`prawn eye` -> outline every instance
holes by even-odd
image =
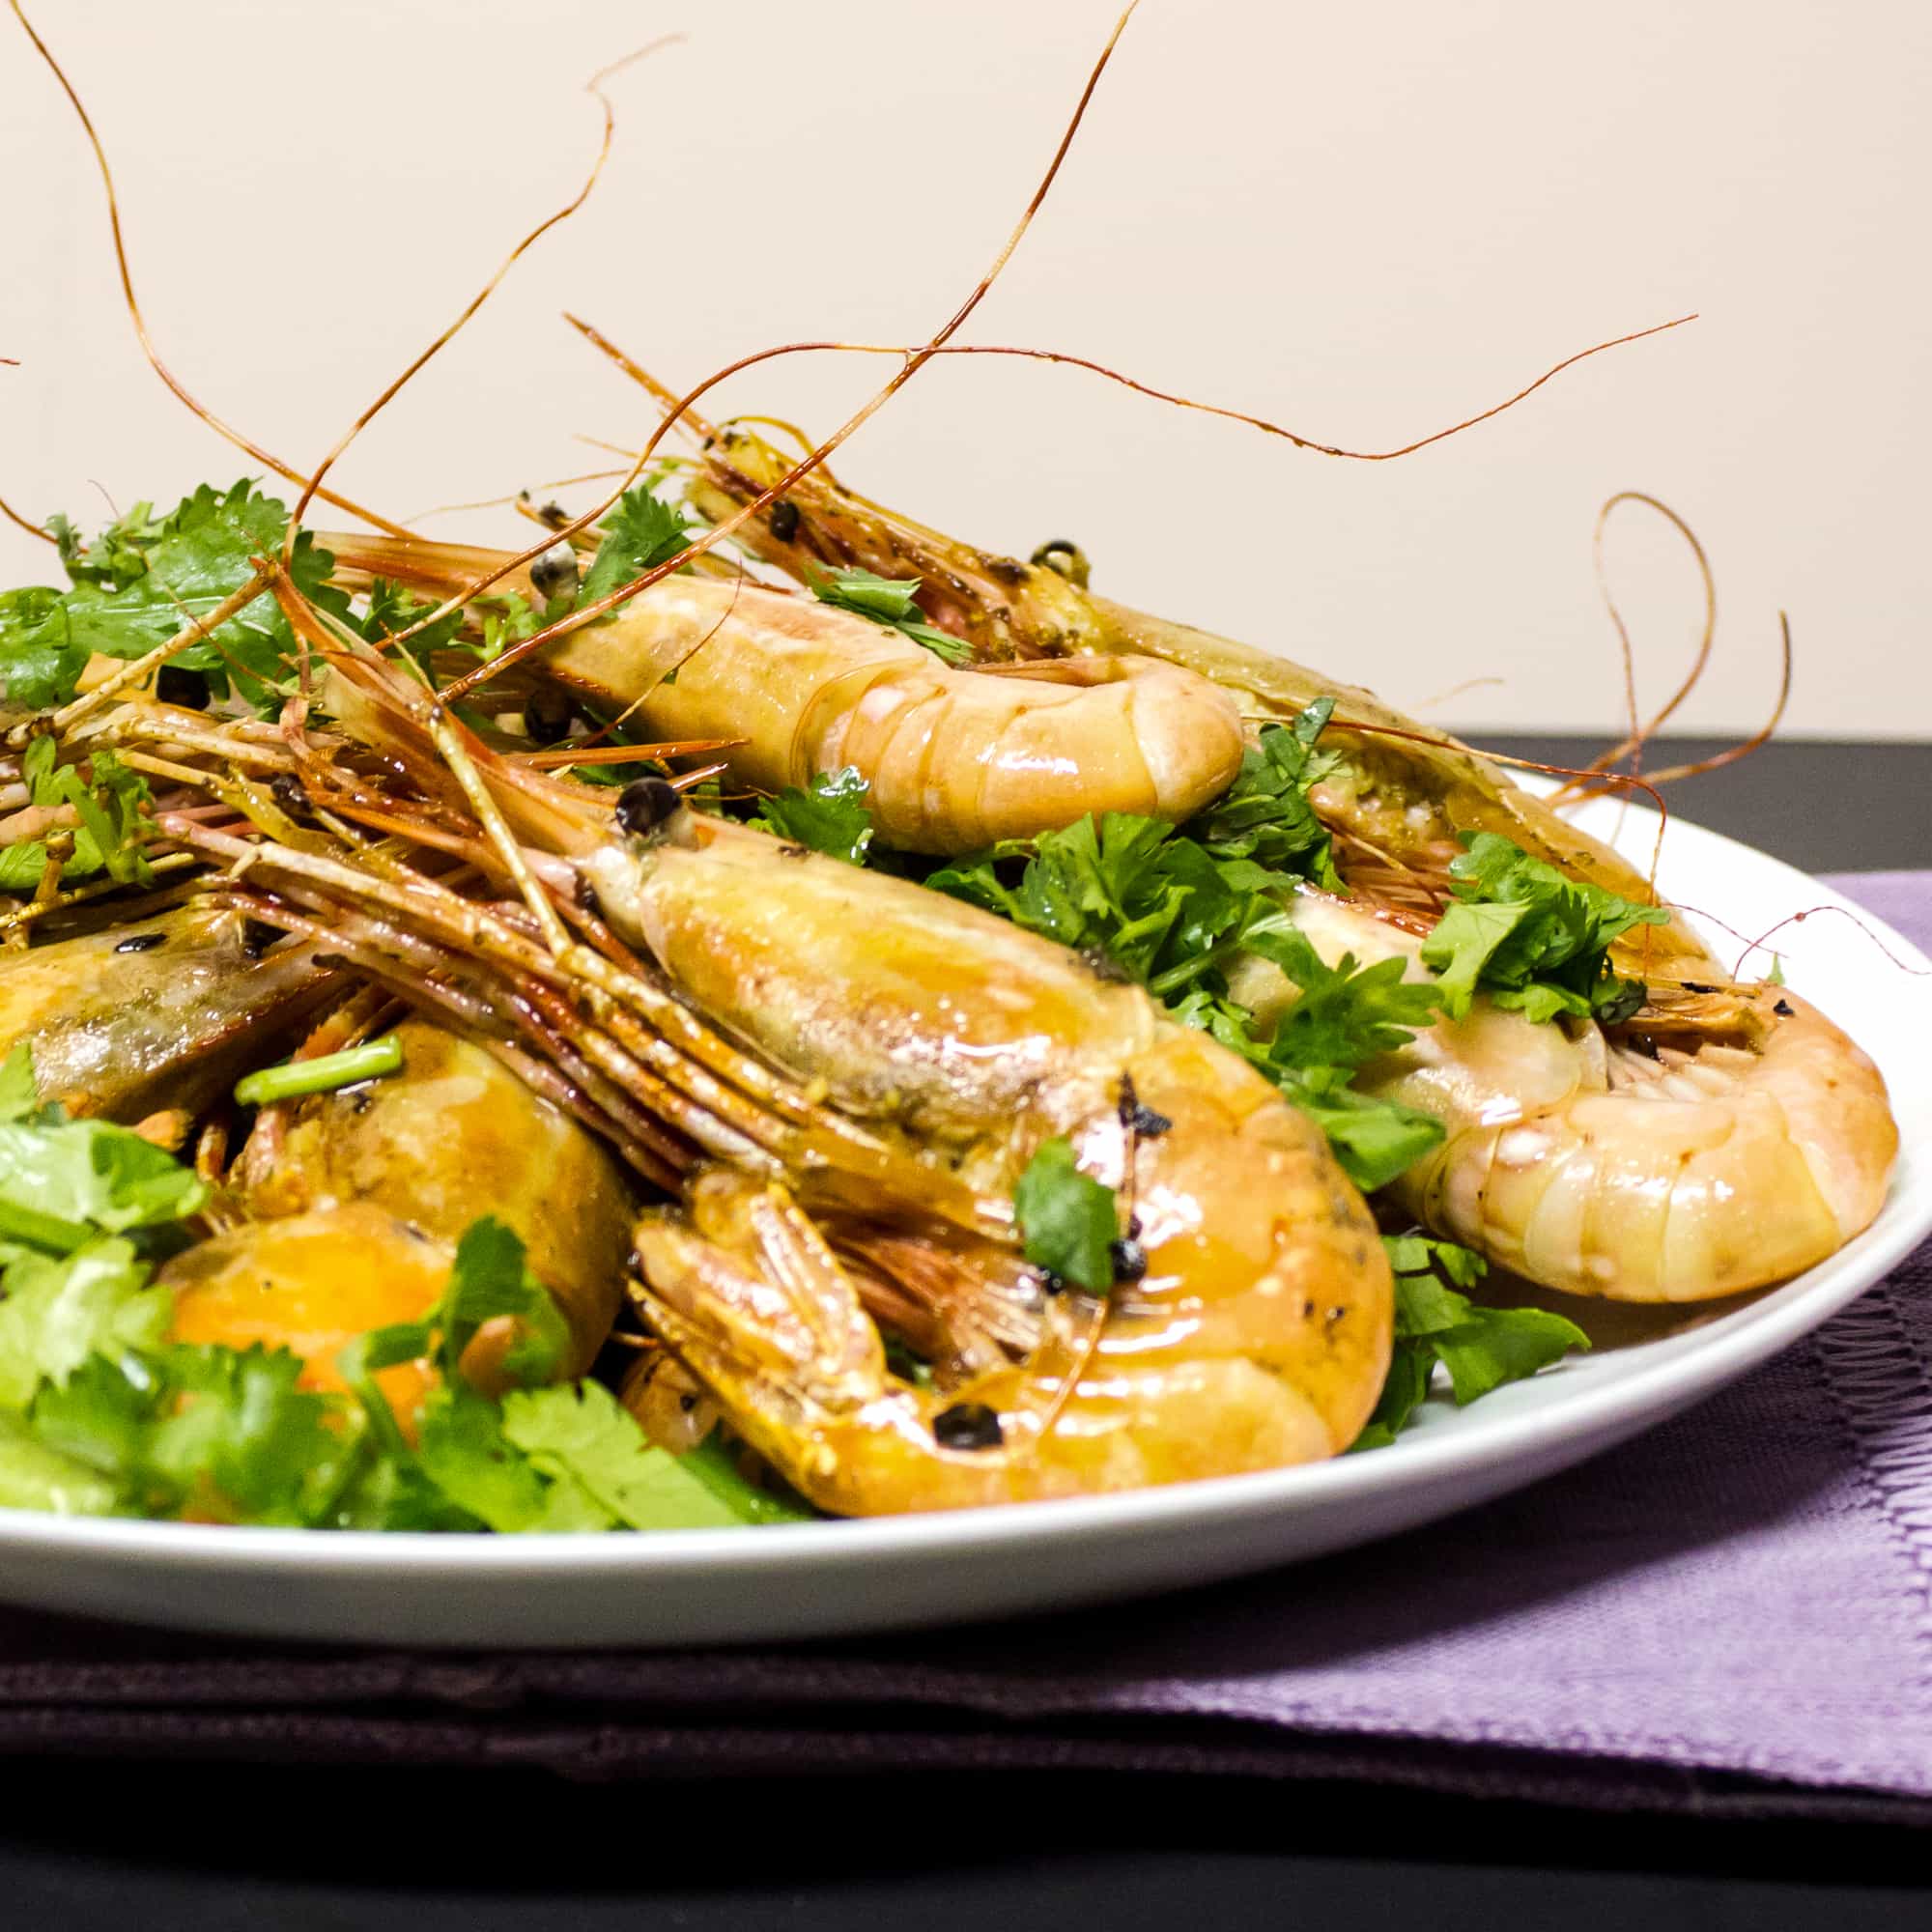
[[[548,602],[561,596],[575,596],[579,585],[579,567],[575,552],[567,542],[561,542],[545,551],[530,566],[530,581],[537,592]]]
[[[1091,577],[1091,565],[1085,553],[1077,544],[1065,539],[1054,539],[1042,545],[1033,553],[1030,561],[1037,566],[1043,566],[1065,578],[1078,588],[1087,589]]]
[[[933,1438],[942,1448],[970,1451],[997,1448],[1003,1445],[1003,1431],[997,1413],[986,1404],[967,1402],[954,1405],[935,1415],[932,1424]]]
[[[626,785],[618,795],[615,810],[616,820],[625,832],[643,836],[664,824],[681,809],[682,800],[675,787],[666,779],[654,775],[639,779]]]

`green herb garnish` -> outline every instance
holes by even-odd
[[[1112,1249],[1120,1234],[1115,1191],[1078,1170],[1070,1143],[1062,1137],[1042,1142],[1021,1177],[1014,1194],[1014,1214],[1023,1237],[1026,1260],[1060,1280],[1104,1297],[1115,1283]]]
[[[1668,924],[1666,909],[1634,903],[1588,881],[1571,878],[1497,834],[1463,834],[1465,851],[1449,866],[1457,896],[1422,947],[1422,961],[1437,971],[1444,1010],[1457,1019],[1465,1016],[1479,988],[1496,1005],[1543,1022],[1566,1013],[1609,1024],[1630,1016],[1648,995],[1643,982],[1615,976],[1605,961],[1609,944],[1637,924]]]
[[[896,630],[951,666],[966,665],[973,656],[970,644],[927,621],[915,601],[923,580],[891,580],[859,567],[807,573],[809,585],[819,601]]]
[[[233,1096],[241,1105],[261,1106],[303,1095],[326,1092],[399,1071],[404,1065],[400,1038],[394,1034],[342,1051],[288,1063],[253,1072],[237,1082]]]
[[[870,787],[855,767],[847,766],[836,772],[818,775],[808,788],[791,787],[761,801],[753,821],[789,842],[863,867],[874,835],[870,813],[865,802]]]
[[[1456,1291],[1475,1284],[1487,1271],[1487,1263],[1473,1251],[1456,1244],[1414,1234],[1384,1238],[1396,1288],[1396,1337],[1390,1370],[1380,1400],[1353,1449],[1384,1447],[1406,1427],[1427,1395],[1437,1361],[1448,1371],[1454,1402],[1463,1406],[1507,1382],[1529,1377],[1572,1351],[1590,1349],[1588,1337],[1565,1318],[1545,1309],[1484,1307]]]

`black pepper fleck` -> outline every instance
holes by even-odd
[[[133,935],[118,943],[113,950],[117,953],[137,953],[149,952],[165,944],[165,933],[155,932]]]
[[[1796,1009],[1781,996],[1775,1001],[1773,1011],[1779,1017],[1790,1017],[1794,1015]]]
[[[1130,1237],[1112,1241],[1109,1250],[1116,1283],[1134,1283],[1144,1278],[1150,1265],[1147,1250],[1139,1240]]]
[[[959,1403],[940,1412],[933,1418],[932,1429],[935,1441],[942,1447],[952,1450],[977,1451],[997,1448],[1003,1445],[1003,1432],[998,1416],[989,1406],[980,1403]]]
[[[802,520],[797,506],[788,500],[781,499],[772,506],[768,521],[774,538],[782,543],[790,543],[796,538]]]
[[[306,791],[292,773],[276,773],[270,782],[269,790],[275,803],[287,816],[298,823],[306,824],[314,822]]]
[[[576,708],[569,696],[555,685],[545,685],[532,694],[526,703],[523,715],[526,733],[534,741],[547,744],[557,742],[566,736],[576,713]]]

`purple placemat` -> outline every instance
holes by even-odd
[[[1672,1424],[1517,1495],[1379,1546],[1237,1584],[1021,1625],[758,1652],[460,1659],[235,1645],[0,1612],[0,1747],[373,1762],[539,1764],[582,1776],[980,1767],[1097,1768],[1350,1778],[1573,1803],[1738,1812],[1932,1815],[1932,1246],[1813,1337]],[[1889,873],[1843,880],[1852,895],[1922,943],[1932,935],[1932,873]]]

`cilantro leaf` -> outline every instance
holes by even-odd
[[[152,501],[142,500],[108,526],[89,544],[66,516],[57,513],[48,519],[48,528],[54,536],[71,583],[86,583],[111,591],[125,587],[148,572],[150,552],[162,533],[164,521],[156,518]]]
[[[0,701],[31,710],[50,709],[70,700],[90,655],[88,644],[75,639],[63,593],[47,587],[28,587],[0,593]]]
[[[1430,1116],[1392,1100],[1376,1099],[1344,1087],[1326,1088],[1291,1073],[1278,1076],[1285,1093],[1321,1126],[1340,1166],[1359,1189],[1368,1194],[1388,1184],[1439,1144],[1444,1136],[1441,1123]]]
[[[149,1270],[127,1238],[108,1236],[93,1239],[65,1257],[28,1251],[15,1253],[0,1276],[0,1408],[25,1409],[42,1381],[63,1382],[95,1352],[118,1356],[125,1349],[158,1345],[168,1321],[172,1300],[165,1291],[148,1286]]]
[[[39,1440],[29,1424],[12,1415],[0,1415],[0,1508],[29,1509],[50,1514],[98,1516],[111,1513],[119,1499],[115,1486],[99,1472]]]
[[[515,1382],[538,1382],[554,1374],[570,1345],[569,1327],[551,1293],[526,1266],[524,1242],[512,1230],[489,1215],[472,1222],[459,1240],[448,1283],[437,1305],[416,1321],[393,1324],[367,1332],[340,1351],[339,1367],[386,1437],[395,1444],[394,1423],[372,1378],[383,1369],[434,1355],[445,1382],[458,1382],[464,1354],[483,1325],[502,1318],[515,1323],[515,1335],[499,1365]]]
[[[1224,861],[1246,859],[1271,871],[1306,877],[1332,893],[1345,890],[1333,862],[1331,838],[1308,801],[1308,788],[1333,768],[1334,757],[1314,748],[1334,708],[1334,700],[1325,696],[1309,705],[1289,726],[1270,724],[1262,728],[1257,745],[1244,753],[1239,773],[1228,792],[1197,818],[1189,829],[1214,858]]]
[[[856,767],[846,766],[836,772],[816,775],[809,788],[789,787],[761,802],[753,821],[787,841],[863,867],[875,831],[866,802],[870,787]]]
[[[407,630],[438,607],[418,598],[399,584],[378,577],[372,583],[359,629],[366,639],[378,645]],[[465,624],[465,612],[460,610],[449,612],[412,637],[400,648],[418,664],[425,664],[432,653],[453,647]]]
[[[1019,1180],[1014,1193],[1014,1214],[1023,1237],[1026,1260],[1052,1275],[1099,1295],[1110,1293],[1114,1280],[1112,1246],[1120,1234],[1114,1190],[1079,1171],[1070,1143],[1062,1137],[1042,1142]]]
[[[176,1345],[159,1353],[168,1401],[162,1404],[140,1452],[140,1475],[177,1504],[211,1506],[213,1513],[243,1521],[299,1523],[312,1520],[316,1504],[334,1488],[354,1442],[328,1423],[340,1403],[298,1386],[304,1364],[290,1351]]]
[[[11,1122],[38,1110],[40,1103],[30,1042],[21,1040],[0,1065],[0,1123]]]
[[[599,527],[602,540],[588,572],[584,574],[577,599],[578,609],[597,601],[674,556],[687,547],[693,527],[679,507],[662,501],[646,487],[640,486],[625,493]]]
[[[973,655],[971,644],[926,620],[915,601],[923,580],[892,580],[856,566],[808,574],[808,583],[819,601],[895,630],[932,652],[951,667],[969,663]]]
[[[123,582],[117,570],[104,581],[82,581],[64,599],[72,640],[77,645],[111,657],[135,658],[179,633],[191,618],[204,617],[253,576],[257,555],[278,555],[287,524],[286,507],[242,480],[224,493],[204,484],[147,535],[141,547],[147,569]],[[272,594],[265,591],[204,639],[186,647],[172,661],[180,668],[201,671],[217,696],[227,694],[232,680],[250,703],[270,701],[295,654],[295,638]],[[292,561],[291,578],[301,592],[320,599],[334,563],[304,530],[298,538]]]
[[[177,1221],[201,1207],[207,1191],[190,1170],[130,1130],[99,1120],[47,1120],[24,1116],[0,1122],[0,1208],[12,1208],[105,1232],[117,1233]]]
[[[1427,1396],[1435,1365],[1439,1361],[1449,1375],[1452,1397],[1461,1407],[1504,1384],[1535,1374],[1574,1350],[1588,1350],[1590,1341],[1572,1321],[1550,1311],[1532,1308],[1494,1308],[1472,1302],[1457,1289],[1475,1285],[1488,1270],[1482,1257],[1455,1243],[1414,1234],[1384,1237],[1384,1245],[1396,1281],[1396,1340],[1389,1374],[1376,1409],[1354,1446],[1357,1451],[1385,1445],[1399,1434]]]
[[[496,1531],[512,1534],[601,1530],[611,1527],[614,1516],[566,1469],[550,1478],[505,1435],[502,1410],[462,1384],[444,1384],[432,1393],[421,1413],[420,1455],[423,1468],[446,1496]]]
[[[1421,959],[1439,973],[1444,1010],[1453,1018],[1464,1017],[1479,987],[1491,993],[1496,1004],[1544,1022],[1565,1013],[1610,1022],[1630,1016],[1647,996],[1641,982],[1618,978],[1605,963],[1608,946],[1637,924],[1667,924],[1667,910],[1628,900],[1587,880],[1572,878],[1495,833],[1464,834],[1465,851],[1449,866],[1458,902],[1451,904],[1422,947]]]
[[[700,1450],[679,1457],[649,1444],[636,1421],[600,1382],[589,1381],[511,1393],[503,1404],[503,1434],[547,1477],[570,1480],[613,1520],[637,1530],[704,1527],[801,1519],[803,1513],[751,1487],[721,1455]]]
[[[30,1413],[34,1437],[46,1448],[97,1471],[114,1484],[118,1506],[160,1518],[185,1514],[242,1522],[301,1524],[324,1520],[360,1450],[360,1436],[345,1424],[343,1401],[299,1388],[302,1363],[288,1351],[175,1345],[149,1353],[93,1354],[63,1383],[43,1384]]]
[[[1435,1016],[1439,987],[1405,980],[1405,960],[1394,955],[1363,968],[1348,953],[1335,968],[1325,965],[1305,934],[1283,913],[1243,934],[1243,947],[1277,965],[1302,993],[1278,1023],[1269,1055],[1277,1065],[1303,1069],[1325,1067],[1354,1069],[1374,1058],[1407,1045]]]

